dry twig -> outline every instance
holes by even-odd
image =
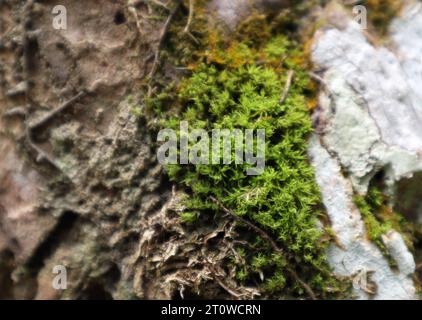
[[[51,111],[39,120],[29,126],[29,129],[31,132],[44,125],[53,118],[60,113],[72,105],[79,99],[86,94],[86,91],[81,91],[76,95],[62,104],[62,105]]]
[[[162,1],[156,0],[149,0],[151,3],[156,5],[157,6],[162,8],[166,10],[169,10],[168,6],[164,3],[160,2]]]
[[[236,220],[245,224],[259,234],[263,239],[268,241],[271,245],[275,252],[276,251],[284,255],[284,253],[282,249],[278,247],[278,246],[275,242],[266,232],[255,225],[249,221],[237,215],[227,208],[218,200],[214,197],[210,195],[210,199],[216,204],[227,214],[231,216]]]
[[[189,0],[189,14],[188,18],[187,23],[184,29],[184,33],[189,33],[189,29],[193,18],[194,12],[194,1],[196,0]]]
[[[27,115],[27,111],[28,107],[17,106],[19,107],[15,107],[3,113],[3,117],[24,117]]]
[[[294,74],[294,72],[293,70],[289,70],[288,73],[285,85],[282,96],[281,97],[279,101],[280,104],[283,104],[285,101],[287,97],[290,90]]]
[[[154,54],[154,59],[152,67],[148,77],[151,80],[155,74],[156,71],[158,67],[158,65],[160,61],[161,49],[165,38],[168,32],[171,23],[179,8],[182,2],[178,1],[177,2],[175,6],[170,13],[160,33],[159,41],[158,42],[157,47]]]
[[[322,77],[317,74],[313,72],[310,72],[308,73],[311,78],[312,79],[317,82],[321,84],[324,88],[330,97],[334,96],[333,95],[332,91],[329,88],[326,82]]]

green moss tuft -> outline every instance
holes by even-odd
[[[190,225],[195,223],[198,219],[198,213],[196,212],[182,212],[180,215],[181,221],[186,224]]]
[[[408,247],[412,250],[413,244],[412,237],[412,231],[410,226],[402,215],[392,210],[388,203],[389,197],[384,194],[380,189],[373,187],[370,187],[366,196],[357,195],[354,197],[354,201],[360,211],[365,224],[368,237],[372,241],[378,246],[381,251],[389,260],[394,268],[396,262],[392,260],[382,240],[382,235],[386,234],[389,231],[394,229],[402,235]]]
[[[307,295],[286,270],[288,266],[294,268],[319,294],[327,294],[339,285],[331,275],[325,260],[325,243],[321,240],[323,232],[317,226],[318,217],[323,214],[317,209],[321,204],[320,194],[314,176],[314,172],[307,159],[307,139],[312,130],[306,98],[306,89],[310,81],[301,65],[300,48],[283,36],[275,36],[260,47],[249,46],[243,42],[219,43],[218,49],[208,52],[204,58],[209,64],[202,63],[197,66],[191,76],[184,80],[180,87],[178,102],[181,115],[167,119],[166,126],[178,130],[180,120],[189,121],[189,127],[205,129],[209,132],[214,128],[266,130],[266,168],[261,176],[246,176],[247,164],[213,165],[172,165],[167,167],[171,179],[187,187],[192,197],[186,204],[188,211],[217,215],[221,214],[221,209],[209,200],[210,195],[215,197],[238,215],[247,219],[268,232],[289,255],[281,257],[273,252],[271,246],[258,236],[251,237],[250,242],[254,249],[247,250],[245,255],[246,265],[237,273],[237,280],[244,282],[258,279],[263,275],[262,289],[272,294]],[[295,79],[282,106],[279,101],[285,86],[287,70],[295,70]]]
[[[361,213],[363,220],[365,224],[368,237],[372,241],[381,249],[383,253],[387,252],[382,240],[382,235],[388,232],[392,228],[389,222],[384,223],[378,220],[375,214],[380,209],[383,204],[383,196],[381,192],[375,188],[371,188],[368,192],[368,194],[366,197],[359,195],[354,196],[354,201]]]
[[[182,222],[198,228],[212,219],[223,219],[222,209],[210,200],[211,195],[236,214],[251,222],[270,235],[285,254],[276,253],[270,243],[241,223],[237,225],[237,232],[242,239],[236,249],[238,255],[242,257],[242,262],[227,257],[228,268],[236,267],[236,279],[244,285],[260,287],[261,292],[272,298],[281,297],[308,298],[308,294],[289,270],[295,270],[301,280],[310,285],[318,297],[346,296],[348,286],[334,278],[326,262],[325,252],[329,237],[319,226],[318,218],[323,215],[319,190],[315,181],[314,172],[307,159],[307,140],[312,130],[309,112],[309,100],[313,99],[316,88],[307,75],[308,62],[304,49],[285,34],[286,18],[282,17],[270,23],[267,16],[255,14],[228,38],[217,30],[211,30],[204,26],[205,20],[198,8],[191,28],[194,39],[181,32],[185,24],[184,19],[176,20],[170,31],[169,41],[164,49],[167,62],[175,66],[183,67],[185,74],[191,72],[180,84],[165,85],[170,81],[159,76],[155,79],[153,85],[158,93],[147,97],[146,107],[160,117],[161,127],[179,129],[180,121],[189,121],[189,128],[208,130],[209,134],[212,129],[266,129],[266,168],[262,175],[256,176],[246,176],[247,164],[211,165],[170,165],[166,167],[169,177],[179,185],[184,187],[191,198],[185,201],[186,211],[180,215]],[[294,70],[294,79],[284,103],[280,103],[289,70]]]

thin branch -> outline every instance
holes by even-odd
[[[245,224],[259,234],[261,237],[269,242],[274,250],[275,251],[283,255],[284,255],[284,253],[282,249],[278,247],[278,246],[274,240],[263,230],[244,218],[237,215],[227,208],[218,200],[214,197],[210,196],[211,201],[212,201],[217,205],[227,214],[231,216],[236,220]]]
[[[281,97],[279,101],[280,104],[283,104],[287,98],[288,95],[290,90],[294,74],[294,72],[293,70],[289,70],[288,73],[285,85],[282,96]]]
[[[17,106],[19,107],[15,107],[3,113],[2,117],[26,117],[27,113],[27,107]]]
[[[38,121],[32,124],[28,124],[28,121],[26,120],[27,112],[24,113],[25,119],[25,136],[28,144],[31,149],[36,152],[36,161],[39,162],[43,160],[47,161],[49,163],[54,167],[60,171],[61,170],[56,161],[43,150],[35,143],[33,139],[33,135],[34,131],[44,125],[56,116],[75,103],[79,99],[88,93],[84,90],[65,102],[61,105],[48,113]]]
[[[308,72],[309,76],[315,81],[321,84],[327,92],[330,97],[334,96],[333,95],[332,91],[329,89],[328,85],[324,79],[320,76],[317,74],[313,72]]]
[[[177,0],[177,3],[169,15],[160,33],[159,41],[157,45],[157,47],[154,54],[154,59],[152,67],[150,72],[148,76],[149,79],[152,79],[158,67],[158,65],[160,61],[161,49],[164,42],[164,40],[168,32],[170,25],[180,6],[181,2]]]
[[[290,274],[303,288],[308,294],[312,300],[317,300],[317,298],[315,294],[309,285],[301,279],[293,269],[289,267],[287,267],[287,270]]]
[[[314,72],[310,72],[308,73],[311,78],[316,81],[324,85],[324,86],[328,86],[327,85],[324,79],[320,76]]]
[[[227,292],[231,295],[238,300],[242,299],[242,294],[241,294],[237,292],[233,289],[231,288],[220,279],[219,273],[212,263],[212,262],[207,259],[206,263],[208,268],[211,272],[213,275],[213,279]]]
[[[231,295],[234,297],[239,300],[241,299],[241,295],[240,295],[236,292],[230,288],[226,285],[224,283],[218,276],[215,276],[214,279],[221,287]]]
[[[237,215],[233,212],[227,208],[218,200],[214,196],[210,196],[211,201],[217,205],[227,214],[231,216],[236,220],[241,222],[245,224],[256,232],[264,239],[268,241],[271,245],[274,251],[283,256],[287,256],[284,252],[268,234],[263,230],[249,221]],[[288,266],[287,265],[286,269],[289,273],[294,279],[294,280],[298,282],[308,294],[312,300],[317,300],[317,298],[311,287],[299,277],[295,270]]]
[[[33,131],[40,127],[44,125],[57,115],[72,105],[79,99],[87,93],[85,91],[81,91],[76,95],[62,104],[62,105],[53,110],[36,122],[30,125],[29,126],[29,131]]]
[[[151,2],[153,4],[166,10],[169,11],[169,9],[167,5],[158,0],[149,0],[149,2]]]
[[[195,3],[193,2],[196,0],[189,0],[189,14],[188,18],[187,23],[184,29],[184,33],[188,33],[190,32],[189,29],[193,18],[194,12],[194,7]]]

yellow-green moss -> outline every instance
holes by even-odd
[[[200,33],[192,32],[196,40],[185,38],[190,43],[186,45],[178,38],[174,38],[166,48],[174,63],[184,64],[190,72],[179,84],[173,84],[170,89],[163,86],[161,92],[148,98],[148,106],[160,115],[162,127],[178,129],[180,121],[187,120],[191,128],[201,128],[210,131],[215,128],[236,129],[266,129],[266,169],[260,176],[246,176],[247,165],[168,165],[167,171],[171,179],[185,188],[191,197],[185,204],[187,209],[181,216],[182,221],[191,225],[206,223],[211,215],[221,219],[222,209],[208,198],[212,195],[236,214],[248,220],[269,234],[287,254],[281,255],[275,252],[269,243],[242,224],[238,225],[238,235],[249,244],[237,248],[245,263],[236,266],[236,279],[245,285],[252,283],[271,297],[294,297],[309,298],[308,294],[287,269],[294,269],[302,280],[309,284],[319,297],[325,298],[335,295],[346,294],[346,286],[336,280],[326,262],[325,250],[328,242],[323,229],[318,228],[318,218],[323,215],[319,189],[315,181],[314,172],[307,159],[307,140],[312,130],[308,102],[313,96],[315,88],[307,75],[308,62],[302,46],[286,35],[281,25],[275,22],[270,23],[267,16],[255,14],[228,38],[215,30],[201,29]],[[289,70],[294,70],[294,78],[284,103],[280,102]],[[175,23],[171,32],[176,36],[183,24]],[[228,266],[239,263],[228,257]],[[201,26],[201,17],[196,23]]]
[[[402,235],[408,247],[412,249],[413,245],[412,238],[412,230],[402,215],[392,210],[388,203],[389,197],[385,195],[382,191],[375,187],[370,187],[366,196],[357,195],[354,197],[354,201],[360,211],[366,227],[366,231],[369,238],[372,241],[378,246],[383,254],[389,259],[389,260],[393,267],[396,263],[391,259],[387,250],[382,240],[382,235],[385,235],[389,231],[394,229]]]

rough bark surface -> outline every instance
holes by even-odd
[[[68,30],[55,30],[52,26],[52,1],[0,1],[0,110],[1,114],[0,159],[0,298],[31,299],[133,299],[160,299],[197,297],[218,298],[252,298],[260,294],[254,289],[239,287],[220,265],[229,255],[238,259],[231,243],[236,239],[233,221],[213,222],[208,229],[191,231],[181,227],[179,214],[181,193],[167,179],[156,159],[154,146],[156,134],[146,121],[157,121],[149,117],[140,123],[133,111],[141,101],[142,81],[154,66],[152,56],[162,40],[161,33],[166,21],[150,19],[153,4],[146,4],[141,1],[114,1],[89,0],[61,2],[68,9]],[[52,289],[53,267],[61,264],[68,269],[68,289],[64,291]]]
[[[144,79],[155,66],[154,55],[161,44],[165,19],[153,19],[153,6],[160,5],[153,1],[62,0],[68,15],[68,30],[55,30],[52,25],[54,1],[0,0],[0,299],[132,299],[225,298],[250,299],[260,296],[256,289],[239,286],[235,278],[235,270],[226,270],[225,258],[242,259],[233,248],[239,238],[235,231],[235,221],[227,218],[210,222],[209,228],[193,229],[182,225],[178,214],[182,209],[183,193],[169,181],[155,154],[156,133],[150,123],[158,120],[147,116],[141,122],[133,113],[146,95]],[[364,271],[370,274],[376,290],[355,286],[354,292],[360,299],[377,298],[417,299],[414,277],[421,255],[419,251],[411,253],[398,232],[392,231],[382,239],[398,266],[398,271],[393,270],[378,248],[369,240],[360,214],[353,202],[354,193],[365,194],[372,179],[381,171],[398,208],[412,222],[421,222],[420,187],[422,164],[422,97],[420,87],[422,80],[422,8],[409,0],[409,5],[392,24],[390,34],[391,44],[387,47],[375,46],[339,6],[328,8],[329,25],[318,30],[313,38],[312,57],[321,86],[318,110],[314,111],[316,134],[311,138],[309,151],[333,230],[339,240],[328,251],[329,262],[337,275],[352,279]],[[231,30],[252,12],[249,0],[211,0],[209,6],[210,11]],[[52,289],[53,267],[64,265],[68,271],[68,289],[64,291]],[[283,0],[260,0],[254,2],[256,7],[275,12],[292,4]],[[162,69],[172,69],[165,61],[161,61]],[[312,13],[323,15],[319,6]],[[177,72],[168,72],[177,79]]]

